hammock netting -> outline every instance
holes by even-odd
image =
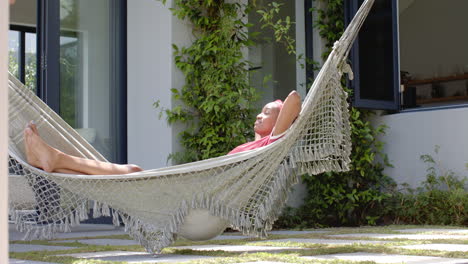
[[[56,232],[67,232],[73,226],[88,218],[88,211],[92,209],[92,217],[111,216],[115,225],[124,225],[127,232],[149,252],[158,253],[173,242],[177,234],[191,239],[205,239],[218,234],[227,226],[249,235],[263,237],[280,214],[292,185],[298,182],[298,176],[305,173],[318,174],[327,171],[346,171],[350,162],[351,144],[347,95],[341,84],[343,72],[352,74],[346,60],[353,41],[372,5],[373,0],[366,0],[341,38],[335,45],[303,102],[301,113],[284,137],[270,145],[250,151],[196,162],[124,175],[80,175],[49,173],[29,165],[26,161],[23,137],[23,131],[29,121],[35,121],[42,138],[50,145],[68,154],[80,157],[104,161],[106,159],[23,84],[10,74],[9,81],[9,177],[10,187],[9,215],[19,231],[25,232],[25,239],[51,239]]]

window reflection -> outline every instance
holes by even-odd
[[[119,136],[120,123],[125,121],[120,119],[113,109],[116,105],[120,87],[114,83],[119,77],[115,74],[118,67],[116,62],[117,58],[111,56],[114,43],[110,42],[113,36],[121,32],[115,32],[116,28],[111,22],[115,17],[110,16],[114,10],[110,0],[93,1],[71,0],[60,0],[60,115],[100,152],[110,161],[119,161],[118,154],[120,141]]]
[[[9,43],[9,47],[8,56],[9,56],[8,71],[13,74],[16,78],[20,79],[19,72],[19,68],[20,60],[19,62],[20,48],[19,37],[20,35],[18,31],[14,31],[10,30],[8,36]]]
[[[9,31],[9,58],[8,69],[11,73],[28,87],[36,92],[37,58],[36,46],[37,38],[34,28],[19,26],[14,26],[14,29]]]

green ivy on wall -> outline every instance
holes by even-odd
[[[256,111],[255,104],[258,98],[258,91],[249,84],[248,73],[249,63],[244,59],[243,50],[251,44],[247,31],[248,25],[241,14],[248,12],[248,5],[236,3],[228,3],[223,0],[175,0],[172,11],[175,16],[182,20],[186,19],[191,22],[196,40],[188,47],[173,46],[175,63],[185,76],[185,84],[180,90],[172,89],[173,98],[181,102],[179,106],[164,111],[170,124],[178,122],[186,125],[187,129],[180,133],[180,142],[185,151],[170,155],[178,163],[194,161],[223,155],[235,147],[253,138],[253,125]]]

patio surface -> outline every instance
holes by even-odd
[[[367,263],[450,264],[468,264],[468,228],[452,227],[432,227],[400,226],[349,228],[329,228],[301,231],[293,230],[272,231],[267,239],[250,238],[235,232],[228,232],[209,241],[195,242],[180,240],[159,255],[148,254],[137,242],[124,235],[123,229],[107,225],[84,224],[73,229],[71,233],[60,234],[53,240],[46,240],[27,242],[19,240],[22,236],[10,223],[10,264],[91,263],[180,263],[184,262],[201,263],[254,263],[258,264],[275,263]]]

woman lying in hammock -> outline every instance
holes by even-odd
[[[45,171],[52,172],[75,174],[103,175],[122,174],[126,174],[141,171],[142,169],[136,165],[130,164],[116,164],[76,157],[64,153],[48,145],[39,135],[36,125],[30,122],[24,130],[24,134],[26,154],[28,163]],[[263,108],[261,113],[257,117],[254,127],[255,135],[255,141],[249,142],[239,146],[228,153],[232,154],[265,146],[277,140],[286,132],[298,115],[301,109],[301,100],[299,95],[296,91],[292,91],[285,100],[284,103],[279,100],[266,104]]]

